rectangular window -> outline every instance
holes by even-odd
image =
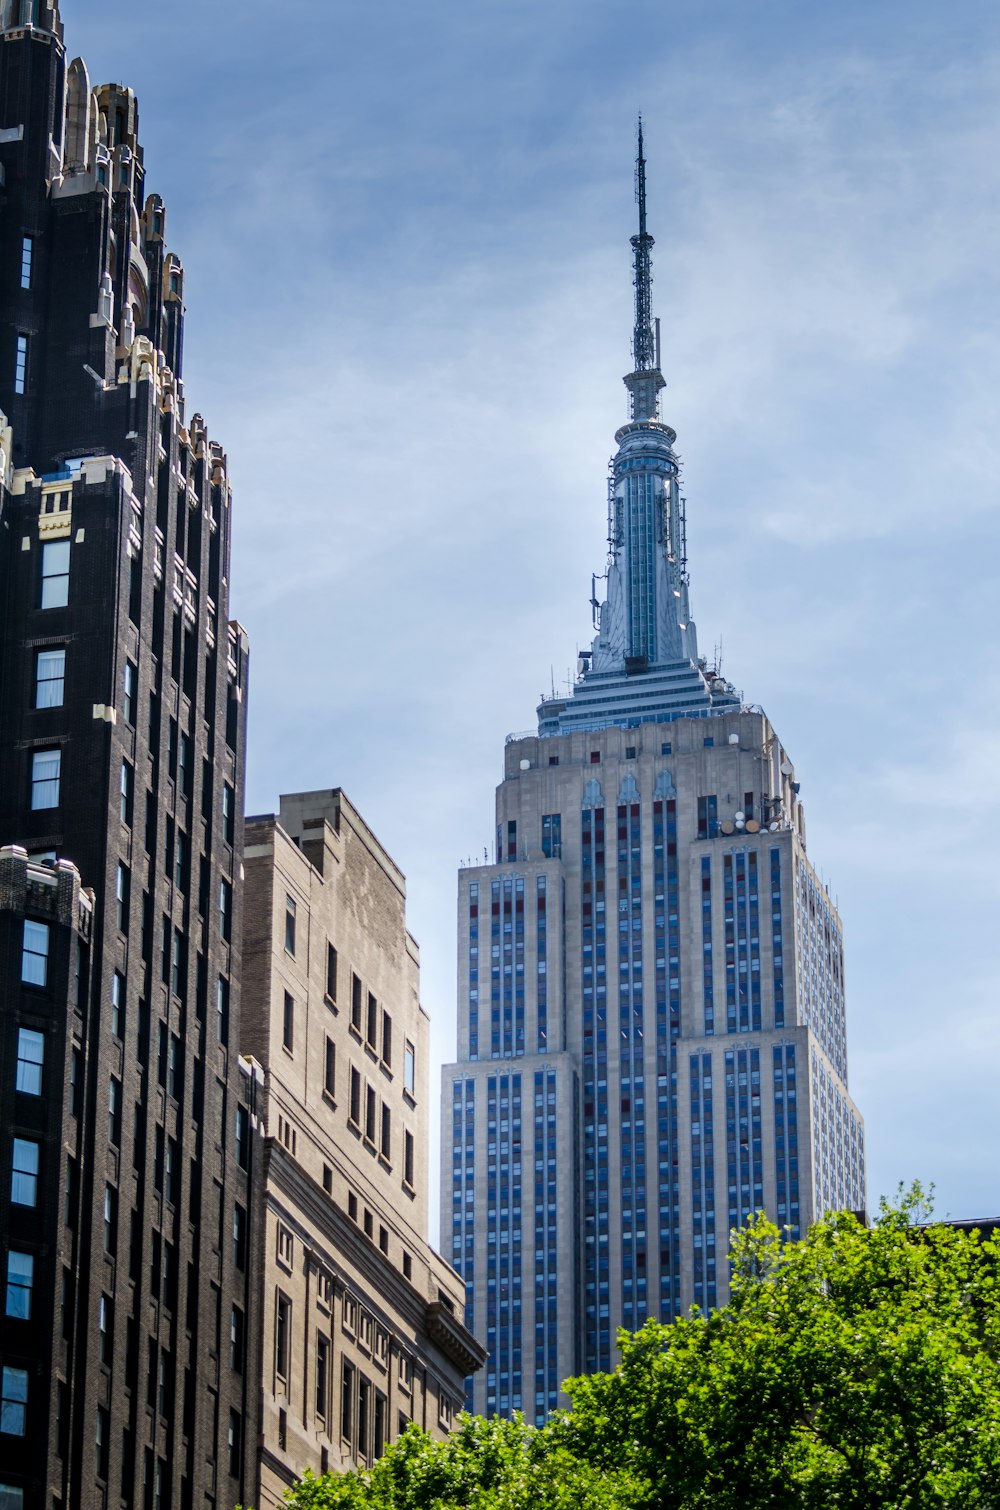
[[[360,1072],[352,1066],[350,1073],[350,1096],[349,1119],[355,1126],[360,1127],[361,1109],[361,1079]]]
[[[362,983],[359,977],[352,973],[351,1016],[351,1027],[360,1035],[362,1029],[362,1000],[363,992]]]
[[[326,1423],[328,1408],[330,1343],[328,1338],[319,1333],[317,1337],[316,1356],[315,1394],[315,1411],[317,1418]]]
[[[50,930],[49,925],[26,919],[24,923],[21,974],[21,982],[40,987],[45,987],[47,983],[47,969],[49,950]]]
[[[546,858],[561,858],[561,814],[547,814],[542,816],[542,845],[543,853]]]
[[[378,1031],[378,1004],[377,999],[373,993],[369,991],[367,999],[367,1013],[366,1034],[367,1042],[370,1048],[377,1051]]]
[[[387,1068],[391,1068],[392,1060],[392,1021],[389,1013],[383,1009],[382,1018],[382,1034],[381,1057]]]
[[[16,1075],[16,1090],[27,1095],[40,1096],[42,1091],[42,1071],[44,1059],[44,1034],[24,1028],[20,1028],[18,1036],[18,1051]]]
[[[238,1203],[234,1206],[233,1223],[233,1254],[235,1267],[241,1271],[245,1271],[246,1261],[247,1234],[246,1229],[246,1210]]]
[[[61,750],[35,751],[32,756],[31,787],[31,810],[43,810],[58,807],[60,798]]]
[[[20,286],[22,290],[30,290],[32,284],[33,238],[25,235],[22,239],[20,276]]]
[[[121,1040],[124,1035],[125,997],[125,980],[117,970],[113,975],[111,985],[111,1024],[113,1036]]]
[[[342,1390],[341,1433],[345,1442],[353,1444],[354,1415],[353,1411],[355,1370],[353,1365],[345,1360],[343,1364],[342,1379]]]
[[[377,1102],[376,1093],[373,1087],[367,1086],[366,1091],[365,1138],[374,1145],[376,1136],[376,1122]]]
[[[385,1449],[386,1441],[386,1398],[380,1393],[376,1391],[374,1403],[374,1456],[376,1460],[381,1457]]]
[[[391,1147],[391,1109],[387,1104],[383,1103],[381,1111],[381,1130],[380,1153],[384,1159],[389,1160]]]
[[[124,864],[119,862],[116,873],[116,924],[119,931],[126,935],[128,931],[128,924],[130,881],[129,871]]]
[[[231,1355],[231,1367],[236,1372],[241,1373],[243,1369],[244,1351],[244,1313],[239,1306],[233,1305],[231,1311],[230,1347]]]
[[[412,1132],[404,1131],[404,1166],[403,1177],[404,1183],[412,1189],[414,1185],[414,1140]]]
[[[11,1203],[33,1208],[37,1205],[38,1183],[40,1160],[40,1144],[30,1140],[15,1138],[13,1142],[12,1176],[11,1181]]]
[[[228,881],[221,879],[219,889],[219,919],[220,937],[226,942],[230,942],[232,923],[231,915],[232,907],[232,887]]]
[[[36,667],[35,704],[36,709],[44,709],[64,706],[65,660],[66,652],[64,648],[53,650],[44,650],[36,653]]]
[[[219,975],[217,983],[216,1008],[216,1016],[217,1038],[220,1043],[226,1044],[228,1040],[229,994],[229,982],[223,977]]]
[[[331,1001],[336,1002],[337,994],[338,956],[336,948],[328,941],[327,950],[326,995]]]
[[[294,1018],[295,1004],[292,995],[286,991],[284,995],[283,1018],[283,1047],[290,1053],[294,1051]]]
[[[223,783],[222,804],[223,836],[224,842],[230,846],[234,845],[235,823],[235,796],[234,789],[227,783]]]
[[[8,1254],[6,1301],[6,1316],[19,1320],[30,1320],[34,1271],[34,1256],[29,1254],[12,1250]]]
[[[123,715],[125,723],[132,727],[135,723],[135,712],[137,677],[137,668],[132,662],[127,660],[125,664],[123,684]]]
[[[187,733],[181,733],[179,737],[178,756],[178,772],[177,776],[178,788],[180,795],[186,798],[190,797],[191,767],[192,763],[191,738]]]
[[[358,1387],[357,1444],[357,1453],[360,1458],[368,1460],[370,1449],[369,1442],[371,1385],[369,1380],[363,1376],[359,1376]]]
[[[41,555],[41,584],[40,607],[46,609],[68,606],[68,597],[70,562],[70,542],[67,538],[43,543]]]
[[[334,1040],[327,1037],[325,1043],[325,1063],[324,1090],[331,1098],[335,1097],[336,1071],[336,1046]]]
[[[404,1088],[411,1096],[415,1096],[415,1049],[413,1043],[406,1041],[404,1055]]]
[[[119,1147],[121,1138],[121,1125],[122,1091],[121,1083],[114,1077],[109,1078],[108,1125],[108,1142],[113,1147]]]
[[[228,1470],[231,1477],[238,1477],[241,1469],[242,1451],[242,1416],[235,1410],[231,1409],[229,1415],[228,1442]]]
[[[27,1370],[4,1366],[0,1383],[0,1433],[23,1437],[26,1433],[26,1411],[28,1395],[28,1374]]]
[[[120,776],[120,821],[127,826],[131,826],[132,814],[133,774],[131,767],[127,761],[122,761]]]
[[[238,1106],[236,1110],[235,1125],[235,1147],[237,1166],[244,1171],[249,1171],[250,1155],[250,1127],[249,1112],[246,1107]]]
[[[284,947],[286,952],[294,956],[296,951],[296,903],[291,896],[286,895],[285,926]]]
[[[276,1301],[275,1324],[275,1368],[277,1377],[287,1382],[289,1367],[291,1320],[291,1301],[279,1292]]]
[[[16,348],[14,386],[15,395],[23,395],[26,391],[29,347],[29,338],[27,334],[22,333],[17,335]]]

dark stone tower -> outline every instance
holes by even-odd
[[[249,1310],[250,1106],[237,1049],[247,643],[229,617],[230,497],[225,456],[198,414],[186,419],[182,377],[183,271],[166,246],[164,204],[146,192],[135,95],[117,84],[92,89],[82,60],[66,63],[57,0],[0,0],[0,845],[0,1064],[0,1507],[12,1510],[59,1506],[229,1507],[256,1498],[257,1387],[247,1365],[256,1323]]]

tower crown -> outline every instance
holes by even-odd
[[[0,0],[0,33],[25,28],[49,32],[61,42],[63,38],[63,27],[59,11],[58,0]]]
[[[635,317],[633,339],[633,370],[624,380],[630,395],[631,418],[634,423],[658,418],[658,393],[665,383],[660,370],[659,322],[652,317],[652,276],[651,255],[654,239],[647,229],[646,190],[646,164],[644,153],[642,121],[640,116],[638,128],[638,144],[635,175],[639,222],[638,234],[631,236],[634,265]]]

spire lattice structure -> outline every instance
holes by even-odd
[[[633,347],[634,366],[637,372],[655,371],[660,366],[652,319],[652,277],[651,254],[655,239],[647,231],[646,198],[646,163],[644,155],[642,122],[640,116],[638,131],[638,150],[636,164],[636,195],[639,211],[639,232],[631,238],[634,255],[635,319]]]

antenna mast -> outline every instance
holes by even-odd
[[[635,372],[652,372],[658,369],[658,341],[654,333],[651,309],[651,253],[655,239],[647,232],[646,186],[646,163],[644,155],[642,122],[640,115],[638,129],[638,151],[636,165],[636,196],[639,212],[639,233],[631,238],[634,255],[635,319],[633,348],[634,368]]]

